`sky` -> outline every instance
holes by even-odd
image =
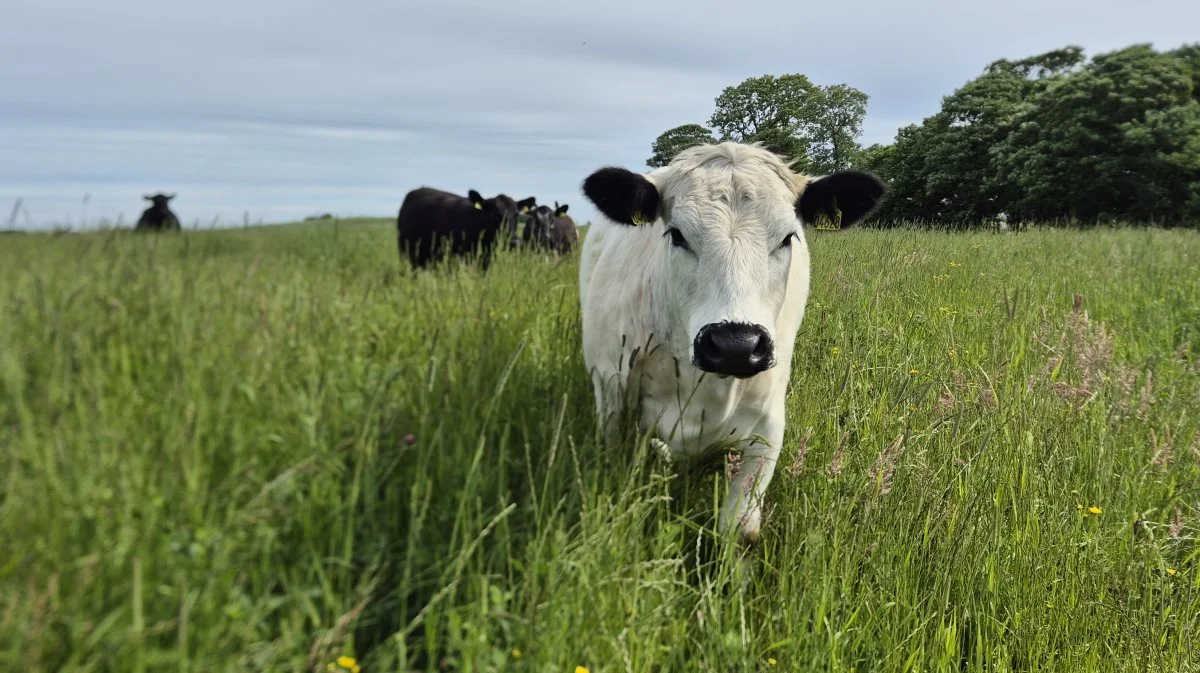
[[[346,0],[212,0],[196,3],[131,0],[6,0],[0,29],[0,230],[21,199],[16,228],[95,228],[102,218],[130,225],[147,205],[142,196],[159,190],[178,194],[171,205],[187,228],[288,221],[316,214],[394,217],[406,191],[424,185],[569,204],[576,221],[586,222],[597,212],[582,197],[580,183],[592,170],[609,164],[645,171],[652,141],[679,123],[706,123],[720,90],[756,75],[802,73],[818,84],[848,83],[870,95],[861,143],[890,142],[899,128],[935,113],[944,97],[998,58],[1017,59],[1075,43],[1091,55],[1143,42],[1164,50],[1200,40],[1200,1],[1146,0],[1138,10],[1112,0],[909,1],[829,3],[687,0],[579,2],[552,0]]]

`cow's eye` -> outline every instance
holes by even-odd
[[[691,250],[686,240],[683,236],[680,230],[674,227],[669,227],[665,235],[669,235],[673,246],[687,250]]]
[[[785,249],[790,247],[792,240],[796,235],[793,231],[787,235],[781,243],[778,248],[779,250]]]

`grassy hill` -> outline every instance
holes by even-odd
[[[1172,671],[1196,670],[1200,661],[1200,238],[1192,231],[1035,231],[1018,235],[859,231],[813,236],[814,292],[798,344],[787,441],[760,544],[747,555],[710,543],[722,468],[672,475],[635,441],[622,454],[600,451],[580,352],[575,259],[503,254],[486,276],[468,268],[412,275],[399,261],[389,220],[142,236],[122,232],[5,238],[0,259],[0,669],[14,671],[574,671]]]

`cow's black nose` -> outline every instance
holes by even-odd
[[[772,340],[764,327],[750,324],[724,322],[705,325],[696,336],[693,345],[694,363],[705,371],[723,375],[731,375],[743,378],[758,374],[774,366],[775,360]]]

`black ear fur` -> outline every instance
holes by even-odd
[[[658,219],[660,206],[660,196],[656,188],[644,176],[623,168],[615,167],[604,167],[594,172],[585,179],[582,186],[583,193],[604,215],[616,222],[633,226],[650,223]]]
[[[555,215],[558,216],[565,214],[568,210],[568,205],[566,204],[558,205],[556,201]]]
[[[852,170],[846,170],[833,173],[808,183],[796,202],[796,213],[806,225],[814,225],[822,214],[837,222],[837,210],[841,211],[840,229],[845,229],[861,221],[877,208],[886,194],[886,186],[881,179],[871,173]]]

